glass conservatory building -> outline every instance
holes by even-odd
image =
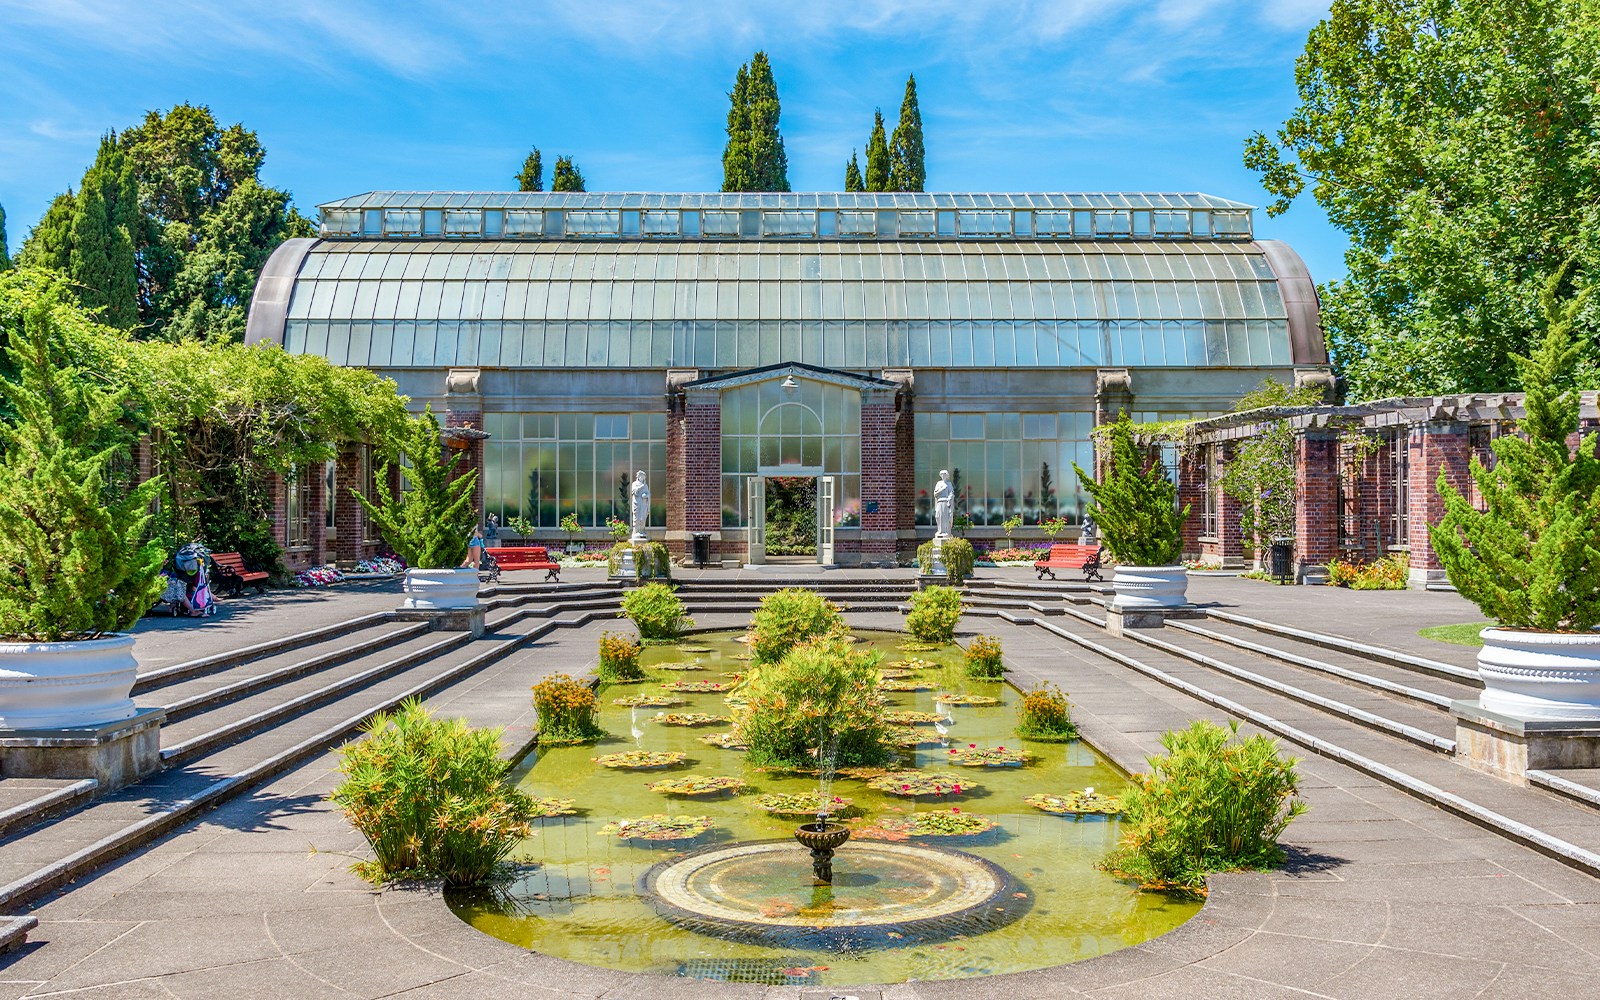
[[[720,559],[761,560],[769,480],[816,480],[815,559],[845,564],[894,560],[931,534],[929,496],[940,469],[951,469],[959,507],[980,537],[1013,516],[1032,526],[1057,514],[1075,523],[1083,505],[1071,464],[1092,465],[1091,427],[1125,409],[1147,419],[1219,413],[1259,381],[1327,378],[1315,289],[1300,258],[1284,243],[1253,239],[1251,207],[1201,194],[643,194],[375,192],[321,205],[321,238],[285,242],[265,267],[252,304],[247,339],[382,372],[416,402],[447,414],[471,460],[481,464],[485,512],[524,518],[543,534],[570,512],[592,530],[626,511],[626,482],[643,469],[653,492],[652,526],[680,553],[693,533],[707,532]]]

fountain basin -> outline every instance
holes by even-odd
[[[1032,893],[1017,894],[1015,881],[1003,868],[978,856],[951,849],[901,843],[861,843],[840,856],[849,862],[837,872],[832,885],[812,885],[805,875],[811,860],[806,849],[788,841],[762,841],[712,847],[652,867],[640,885],[660,915],[683,929],[734,940],[778,947],[894,947],[983,933],[1011,922],[1027,912]]]
[[[848,841],[850,834],[849,828],[837,823],[812,823],[802,825],[795,830],[794,837],[804,847],[812,851],[834,851]]]

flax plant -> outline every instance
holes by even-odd
[[[1239,740],[1236,720],[1225,728],[1201,719],[1182,731],[1168,731],[1160,740],[1168,754],[1149,758],[1150,772],[1136,776],[1133,786],[1123,797],[1125,817],[1121,845],[1100,864],[1104,869],[1148,888],[1204,893],[1206,876],[1213,872],[1274,867],[1285,858],[1276,841],[1289,822],[1306,810],[1298,796],[1297,759],[1279,754],[1277,741],[1260,734]]]
[[[408,878],[439,879],[452,886],[475,885],[498,877],[511,850],[531,832],[532,802],[505,782],[510,765],[500,757],[502,729],[472,729],[461,719],[437,720],[413,698],[391,713],[378,713],[364,729],[365,737],[339,747],[342,781],[329,797],[370,843],[375,858],[352,865],[353,872],[375,885]]]

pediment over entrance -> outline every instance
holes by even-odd
[[[682,383],[680,388],[689,391],[720,391],[770,380],[792,377],[841,386],[862,391],[893,391],[902,387],[900,382],[857,373],[794,362],[790,362],[705,377]]]

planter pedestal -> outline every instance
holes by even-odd
[[[401,608],[392,613],[394,620],[427,622],[431,631],[470,631],[474,638],[481,637],[485,630],[486,606],[481,604],[471,608],[447,609],[413,609]]]
[[[1452,701],[1451,712],[1456,724],[1456,756],[1465,765],[1523,785],[1529,784],[1526,771],[1558,768],[1600,768],[1600,721],[1574,721],[1524,718],[1484,709],[1477,701]]]
[[[1191,605],[1154,609],[1129,609],[1117,608],[1114,604],[1107,607],[1106,629],[1109,635],[1120,637],[1126,630],[1162,628],[1167,619],[1204,619],[1207,613],[1201,608]]]
[[[96,725],[50,729],[0,729],[0,772],[6,777],[96,779],[100,784],[99,795],[138,781],[161,768],[160,749],[160,729],[165,717],[165,709],[141,709],[128,719]]]
[[[400,609],[393,613],[395,620],[428,622],[431,631],[470,631],[475,638],[483,635],[486,607],[477,598],[480,583],[477,570],[469,568],[429,569],[411,568],[406,573],[403,588],[407,596]]]

